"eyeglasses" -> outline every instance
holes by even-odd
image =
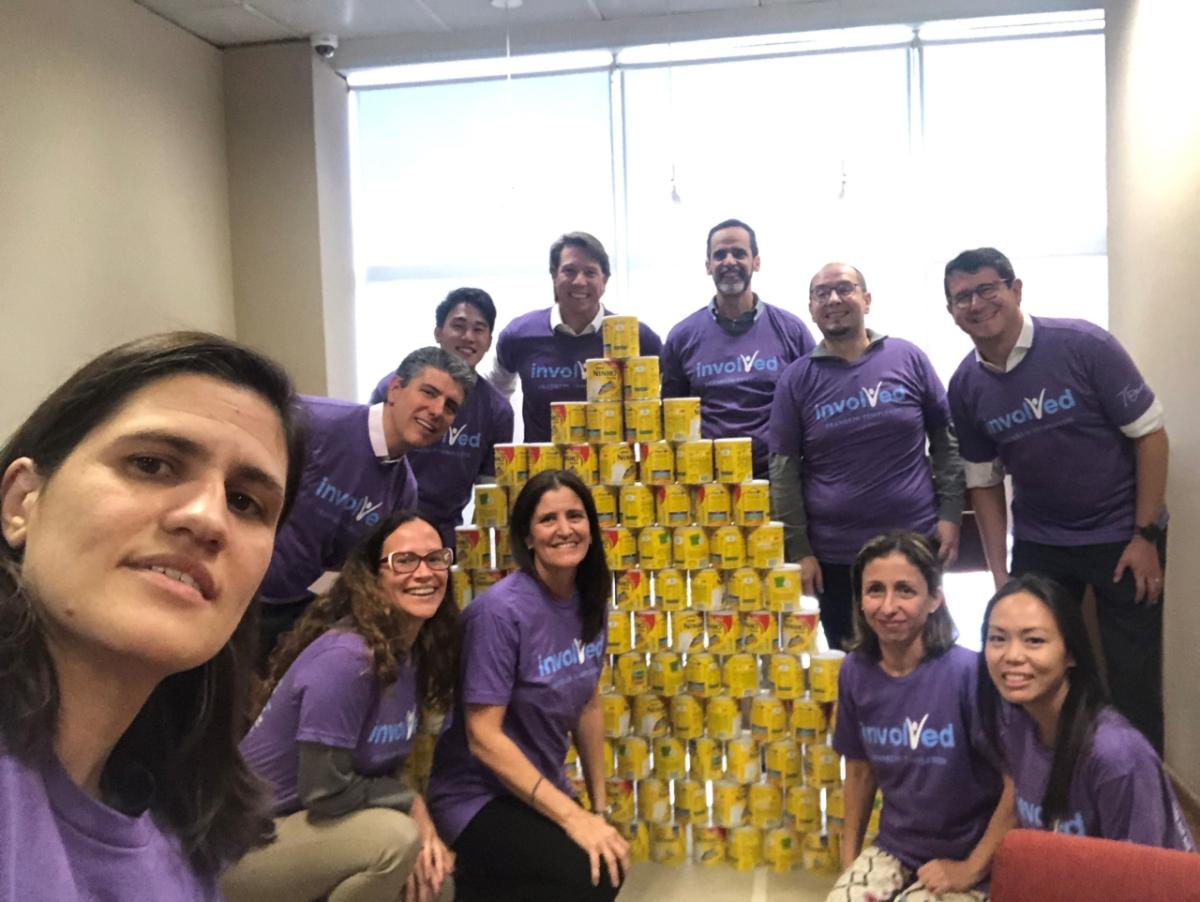
[[[386,564],[394,573],[403,574],[414,572],[423,560],[432,571],[443,571],[448,569],[454,561],[455,553],[453,549],[443,548],[431,552],[423,556],[412,552],[398,551],[393,552],[380,560],[380,564]]]
[[[835,293],[841,298],[845,299],[853,295],[859,286],[851,282],[846,281],[830,285],[819,285],[811,289],[810,294],[811,298],[820,303],[827,303]]]
[[[952,306],[959,310],[969,308],[976,294],[984,301],[990,301],[996,298],[1001,285],[1011,285],[1008,280],[1001,279],[976,285],[973,289],[965,290],[954,295],[950,299]]]

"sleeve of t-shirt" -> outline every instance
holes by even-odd
[[[1155,397],[1129,354],[1112,335],[1106,332],[1100,332],[1094,336],[1094,352],[1088,355],[1087,361],[1092,381],[1096,388],[1099,403],[1110,421],[1118,427],[1124,426],[1138,419],[1154,402]]]
[[[663,347],[663,343],[660,337],[644,323],[639,323],[639,351],[641,356],[660,356]]]
[[[1166,807],[1162,783],[1163,779],[1157,759],[1138,755],[1137,759],[1125,761],[1119,769],[1095,763],[1089,769],[1089,778],[1094,780],[1093,799],[1103,838],[1155,846],[1160,846],[1169,829],[1171,813]]]
[[[790,336],[796,347],[796,355],[794,359],[798,359],[805,356],[815,348],[816,342],[806,324],[797,318],[787,320],[787,326]]]
[[[369,654],[364,646],[348,645],[344,639],[328,634],[315,641],[328,644],[306,659],[295,676],[294,685],[301,697],[296,739],[339,748],[355,748],[371,705],[375,681]]]
[[[496,342],[495,363],[497,368],[509,374],[515,374],[518,369],[518,363],[515,359],[513,346],[514,340],[509,328],[502,330]]]
[[[967,407],[961,382],[952,377],[948,398],[949,406],[956,434],[959,441],[959,452],[965,462],[986,463],[994,460],[999,456],[995,444],[976,429],[971,413]]]
[[[683,339],[677,327],[669,335],[660,355],[662,386],[662,398],[688,397],[690,391],[690,387],[683,364],[681,356],[681,347],[683,343]]]
[[[796,367],[800,365],[800,360],[787,366],[781,375],[773,398],[768,430],[768,444],[770,453],[782,455],[800,455],[803,438],[803,427],[800,412],[801,408],[796,397],[796,386],[799,381]]]
[[[854,760],[867,760],[867,755],[862,743],[857,712],[853,696],[853,680],[854,662],[848,656],[840,667],[838,681],[839,685],[835,728],[832,744],[835,751],[846,758]]]
[[[926,355],[918,349],[915,349],[917,368],[922,380],[923,392],[921,402],[927,431],[939,429],[950,422],[950,413],[945,388]]]
[[[386,401],[390,382],[396,373],[392,372],[384,376],[376,386],[367,402],[370,406]]]
[[[981,710],[978,701],[978,688],[979,670],[983,665],[981,656],[976,654],[974,666],[965,669],[961,697],[961,714],[972,748],[998,771],[1004,771],[1000,750],[993,746],[986,733]]]
[[[487,608],[480,608],[475,616],[465,618],[463,641],[463,659],[465,663],[462,681],[462,694],[465,704],[508,705],[515,684],[520,638],[517,626],[510,618]]]

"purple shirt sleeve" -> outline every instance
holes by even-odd
[[[369,653],[359,639],[357,649],[345,643],[330,643],[306,660],[296,674],[295,687],[301,698],[300,708],[295,739],[340,748],[353,748],[357,746],[361,729],[370,709],[375,682]]]
[[[519,632],[514,620],[489,608],[480,615],[466,620],[462,648],[470,650],[470,666],[464,668],[462,692],[463,701],[468,704],[491,705],[507,705],[511,697],[516,677],[517,654],[520,647]]]
[[[853,652],[844,659],[838,675],[839,690],[835,728],[832,744],[835,751],[849,760],[866,760],[868,756],[860,739],[857,709],[854,700],[853,684],[854,680],[853,675],[859,664],[859,656]]]

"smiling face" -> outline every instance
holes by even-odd
[[[462,387],[445,371],[432,367],[426,367],[409,380],[408,385],[401,385],[399,377],[393,378],[389,386],[385,413],[390,454],[397,456],[417,447],[426,447],[437,442],[452,424],[465,397]]]
[[[984,652],[989,674],[1004,700],[1036,710],[1041,709],[1057,713],[1065,699],[1069,685],[1068,673],[1074,662],[1067,652],[1061,632],[1049,607],[1037,596],[1026,590],[1003,597],[994,604],[988,619]]]
[[[871,295],[862,288],[860,275],[853,267],[839,263],[831,263],[822,268],[810,281],[810,315],[826,339],[834,340],[865,335],[865,317],[870,308]]]
[[[1015,343],[1024,321],[1020,309],[1022,284],[1020,279],[1014,279],[1011,286],[1007,285],[993,267],[986,266],[974,273],[955,271],[948,275],[946,285],[950,313],[957,325],[976,342]],[[979,289],[992,297],[986,298],[979,293]]]
[[[589,522],[583,502],[572,489],[561,486],[546,491],[540,498],[532,516],[527,544],[531,552],[536,568],[543,577],[550,573],[559,573],[569,570],[573,572],[585,558],[592,539]]]
[[[562,247],[558,268],[553,277],[555,299],[564,322],[585,324],[596,316],[600,309],[600,303],[606,287],[607,279],[600,264],[579,247],[567,243]]]
[[[740,297],[749,291],[753,273],[759,270],[760,258],[752,253],[749,233],[743,228],[735,226],[717,230],[710,238],[706,270],[713,280],[718,294],[727,297]]]
[[[917,643],[923,644],[923,634],[927,618],[944,602],[941,590],[931,593],[922,572],[900,552],[893,553],[869,561],[863,569],[861,599],[862,611],[867,624],[879,638],[881,647],[908,648]]]
[[[86,436],[48,479],[26,458],[17,459],[3,475],[3,535],[11,547],[24,549],[22,573],[46,619],[48,641],[57,660],[80,653],[92,660],[107,656],[130,666],[140,665],[161,676],[196,667],[216,654],[239,622],[270,561],[288,468],[282,421],[274,409],[257,393],[208,376],[187,374],[165,377],[138,390],[108,419]]]
[[[473,369],[477,366],[492,344],[492,331],[482,313],[474,305],[463,302],[451,309],[447,315],[443,326],[434,329],[434,339],[442,349],[461,358]]]
[[[420,561],[412,572],[397,573],[385,563],[379,564],[378,577],[380,586],[393,605],[399,610],[420,621],[427,620],[434,615],[445,597],[449,571],[431,569],[426,561]],[[442,549],[443,543],[437,531],[426,521],[415,519],[403,523],[389,535],[382,545],[380,557],[385,559],[394,552],[410,553],[422,557]]]

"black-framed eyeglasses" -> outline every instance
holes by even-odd
[[[854,282],[844,281],[830,285],[819,285],[811,289],[810,294],[811,298],[820,303],[827,303],[835,293],[841,298],[845,299],[852,296],[859,286]]]
[[[971,289],[962,291],[954,295],[950,299],[952,306],[959,310],[969,308],[977,294],[983,301],[990,301],[995,299],[999,292],[1001,285],[1010,285],[1010,281],[1003,279],[993,281],[980,284]]]
[[[423,560],[430,570],[439,571],[447,570],[455,560],[455,550],[448,548],[442,548],[422,556],[413,552],[395,551],[380,560],[380,564],[386,564],[394,573],[403,574],[414,572]]]

